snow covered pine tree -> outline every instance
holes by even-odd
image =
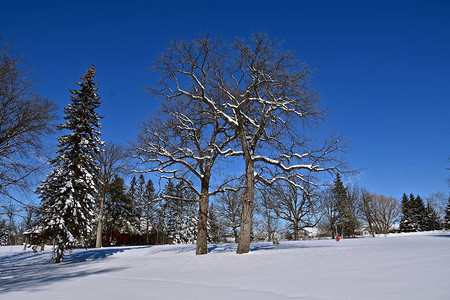
[[[77,90],[71,90],[71,103],[65,107],[64,112],[66,122],[58,127],[58,130],[68,130],[69,134],[59,137],[58,142],[57,156],[51,162],[53,169],[37,190],[42,203],[42,218],[45,238],[52,240],[55,246],[54,251],[55,262],[59,263],[64,255],[64,251],[75,246],[86,246],[92,237],[95,221],[94,210],[97,181],[98,167],[95,163],[93,155],[100,152],[103,143],[99,136],[101,125],[98,121],[102,118],[94,111],[100,106],[100,98],[96,92],[98,90],[97,85],[93,80],[96,71],[93,64],[81,78],[82,82],[76,83],[81,87]]]

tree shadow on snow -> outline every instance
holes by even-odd
[[[279,244],[275,244],[268,242],[264,242],[252,243],[250,248],[250,252],[279,250],[294,249],[322,248],[332,247],[328,245],[316,245],[306,244],[296,241],[298,242],[283,242]],[[237,249],[237,244],[233,243],[229,244],[213,244],[208,246],[208,253],[212,253],[235,252]]]
[[[95,261],[104,259],[115,254],[130,250],[137,249],[147,248],[149,247],[144,247],[137,247],[115,248],[111,248],[91,249],[83,250],[74,252],[64,257],[63,264],[68,264],[81,263],[89,261]]]
[[[113,268],[91,266],[83,268],[88,265],[82,263],[99,261],[117,253],[122,252],[127,249],[120,249],[104,248],[95,250],[79,250],[72,253],[68,253],[60,264],[55,264],[49,251],[37,253],[33,253],[30,251],[12,254],[0,257],[0,293],[11,292],[16,292],[24,290],[36,290],[46,286],[47,284],[74,278],[107,273],[124,269],[122,268]]]
[[[213,245],[208,245],[208,253],[216,253],[231,252],[236,251],[237,247],[237,244],[211,244]]]
[[[446,238],[450,238],[450,233],[446,234],[447,233],[443,233],[441,234],[434,234],[429,236],[433,237]]]

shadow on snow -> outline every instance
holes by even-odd
[[[50,251],[35,253],[29,251],[2,256],[0,258],[0,293],[9,292],[17,292],[23,290],[36,290],[51,283],[68,280],[74,278],[106,273],[117,271],[124,268],[95,268],[83,269],[80,263],[91,262],[102,260],[114,254],[122,252],[133,248],[104,248],[93,250],[77,250],[71,253],[67,253],[63,260],[60,264],[55,264]],[[77,266],[82,268],[77,270]]]
[[[332,247],[327,245],[317,245],[305,244],[301,242],[297,241],[295,242],[283,242],[279,244],[275,244],[268,242],[264,242],[252,243],[250,248],[250,252],[265,251],[279,250],[294,249],[300,249],[317,248]],[[208,246],[208,253],[212,253],[235,252],[237,249],[237,244],[233,243],[229,244],[213,244]]]
[[[450,233],[443,233],[441,234],[437,234],[429,235],[432,237],[446,238],[450,238]]]

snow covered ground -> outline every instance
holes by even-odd
[[[0,299],[241,299],[450,299],[450,232],[431,233],[359,239],[345,239],[338,242],[331,240],[291,242],[283,242],[279,245],[264,243],[253,243],[251,253],[244,255],[235,255],[236,244],[224,244],[210,245],[210,255],[195,256],[195,245],[150,246],[146,247],[124,247],[82,250],[77,250],[67,256],[60,265],[51,263],[50,251],[35,254],[28,250],[23,252],[21,247],[0,247]]]

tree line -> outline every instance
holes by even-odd
[[[62,261],[66,250],[76,247],[102,246],[117,243],[117,234],[124,233],[134,236],[134,243],[196,243],[196,255],[207,254],[207,243],[230,237],[238,243],[237,254],[246,253],[250,250],[250,242],[259,231],[266,231],[268,239],[273,239],[280,219],[287,225],[292,239],[299,239],[303,228],[318,226],[329,236],[356,236],[363,219],[372,234],[388,232],[398,216],[396,200],[353,187],[345,187],[339,173],[350,171],[343,158],[345,147],[342,136],[331,136],[325,139],[314,138],[314,125],[319,124],[324,116],[318,105],[318,96],[309,86],[310,70],[290,52],[283,50],[280,43],[258,32],[246,40],[240,38],[230,43],[220,37],[200,36],[192,41],[174,41],[153,66],[161,76],[159,82],[147,90],[161,100],[159,112],[143,121],[136,141],[126,149],[101,140],[101,117],[97,112],[101,102],[95,77],[95,67],[91,66],[77,83],[77,89],[70,90],[70,102],[64,109],[64,123],[56,127],[60,134],[55,155],[49,155],[48,164],[44,156],[42,137],[52,129],[56,108],[51,102],[34,94],[19,65],[20,61],[6,47],[2,47],[1,78],[0,192],[5,198],[18,204],[17,190],[33,186],[33,175],[48,165],[51,171],[35,190],[42,202],[34,212],[37,217],[34,228],[40,239],[53,243],[56,262]],[[133,177],[128,188],[123,177],[130,173],[132,159],[140,161],[134,168],[136,172],[156,174],[165,184],[163,192],[157,194],[151,181],[146,182],[143,176]],[[402,226],[411,230],[427,228],[412,214]],[[403,213],[420,211],[410,200]],[[426,214],[431,221],[432,205]],[[327,188],[323,188],[331,179],[335,181]],[[264,230],[254,229],[263,226]]]

